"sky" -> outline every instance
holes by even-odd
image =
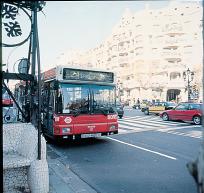
[[[150,8],[155,9],[166,7],[170,1],[47,1],[43,11],[38,13],[38,23],[40,47],[41,66],[42,70],[51,67],[57,63],[57,60],[62,53],[66,54],[70,49],[80,50],[84,51],[98,46],[110,35],[113,28],[121,18],[126,8],[129,8],[130,11],[134,13],[145,8],[145,4],[148,3]],[[28,47],[28,43],[22,46],[14,48],[3,48],[3,63],[6,63],[10,72],[17,71],[16,61],[21,58],[27,57]],[[28,21],[21,21],[22,29],[27,27]]]
[[[52,34],[51,37],[53,37],[52,42],[55,47],[48,53],[47,51],[46,55],[52,54],[58,56],[63,53],[70,49],[87,50],[96,47],[111,34],[111,30],[117,23],[122,16],[122,15],[127,7],[134,12],[144,9],[145,5],[144,1],[103,1],[84,1],[80,2],[72,1],[68,1],[66,2],[47,2],[47,7],[44,9],[47,19],[42,19],[39,25],[43,26],[43,24],[48,27],[46,29],[42,29],[41,38],[41,42],[43,38],[44,40],[41,44],[45,51],[46,44],[49,44],[50,39],[44,36],[44,34]],[[148,2],[155,7],[163,7],[169,3],[165,1],[161,1],[157,3]],[[60,13],[56,11],[59,9]],[[56,57],[53,59],[56,60]]]

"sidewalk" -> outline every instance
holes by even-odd
[[[47,159],[49,170],[49,185],[50,183],[49,189],[50,189],[49,193],[98,193],[93,189],[86,183],[82,180],[75,174],[70,170],[69,165],[64,165],[60,159],[61,157],[49,147],[47,145]]]

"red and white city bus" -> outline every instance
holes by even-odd
[[[95,137],[103,135],[118,134],[118,122],[117,113],[114,108],[116,104],[116,88],[114,80],[114,73],[106,71],[99,71],[58,66],[42,73],[42,102],[43,100],[42,109],[42,128],[44,135],[56,139],[64,138],[73,139],[77,139],[91,137]]]

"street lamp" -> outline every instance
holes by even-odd
[[[183,73],[184,82],[185,81],[187,81],[187,85],[188,97],[188,103],[190,100],[190,88],[191,88],[190,84],[193,80],[194,76],[194,72],[190,71],[189,67],[186,72],[185,70]]]
[[[121,102],[121,99],[123,87],[123,83],[119,82],[121,81],[119,79],[117,82],[117,93],[119,101]]]

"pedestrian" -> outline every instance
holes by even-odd
[[[137,102],[137,106],[140,110],[140,101],[138,97]]]

